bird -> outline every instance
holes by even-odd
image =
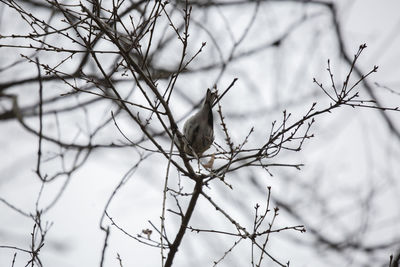
[[[212,144],[214,140],[213,119],[212,106],[217,97],[217,93],[207,89],[206,95],[202,107],[184,123],[183,131],[184,139],[184,151],[189,155],[193,156],[194,154],[199,157],[207,150],[209,149]]]

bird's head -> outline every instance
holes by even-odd
[[[214,103],[214,102],[217,98],[217,93],[216,91],[212,92],[208,87],[205,99],[204,105],[210,105],[210,107],[212,107]]]

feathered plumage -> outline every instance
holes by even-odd
[[[183,133],[185,137],[184,150],[188,155],[193,155],[193,151],[199,156],[203,154],[212,144],[214,140],[213,123],[212,105],[217,96],[215,92],[211,92],[208,88],[205,99],[202,106],[200,110],[186,121],[183,128]]]

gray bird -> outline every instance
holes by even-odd
[[[193,151],[197,156],[201,156],[212,144],[214,140],[212,106],[217,96],[216,92],[211,92],[211,90],[207,89],[206,97],[202,106],[200,110],[186,121],[183,128],[183,134],[185,138],[184,146],[184,150],[188,155],[193,155]]]

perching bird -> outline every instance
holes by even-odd
[[[216,92],[212,92],[208,88],[204,102],[200,110],[186,121],[183,128],[183,133],[185,138],[184,147],[184,151],[188,154],[193,156],[193,150],[197,156],[201,156],[212,144],[214,140],[212,106],[217,96]]]

